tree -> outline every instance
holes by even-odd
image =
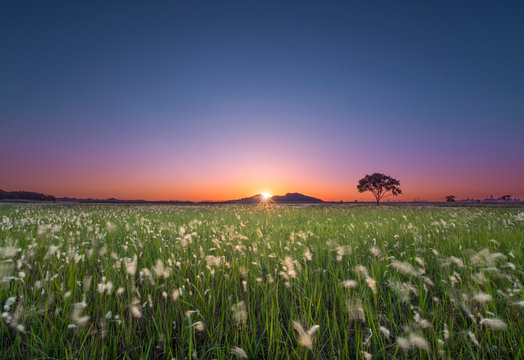
[[[450,195],[446,196],[446,202],[455,202],[455,196],[453,195]]]
[[[367,175],[358,182],[357,189],[361,192],[369,191],[372,193],[376,200],[378,206],[380,201],[383,197],[391,196],[392,195],[396,196],[403,193],[399,187],[401,182],[391,177],[380,173],[374,173],[371,175]],[[389,191],[392,194],[386,195]]]
[[[507,201],[511,199],[511,195],[507,194],[509,195],[505,195],[501,196],[501,200]]]

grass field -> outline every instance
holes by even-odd
[[[0,358],[109,359],[165,358],[228,359],[247,357],[254,359],[377,359],[388,358],[499,359],[524,358],[524,207],[466,207],[364,206],[274,206],[269,209],[252,206],[60,205],[0,205],[0,305],[3,313],[0,323]]]

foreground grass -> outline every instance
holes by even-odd
[[[259,359],[414,358],[524,358],[524,309],[523,272],[524,208],[341,207],[337,206],[275,206],[268,210],[250,206],[206,206],[200,207],[160,206],[74,205],[65,206],[5,205],[0,207],[0,301],[3,313],[0,322],[0,358],[111,358],[115,359],[166,358],[228,359],[245,356]]]

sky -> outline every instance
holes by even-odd
[[[404,193],[396,200],[443,200],[445,196],[480,198],[507,194],[524,199],[524,2],[463,1],[262,1],[246,0],[115,2],[1,1],[0,7],[0,189],[8,191],[23,190],[41,192],[58,196],[160,200],[228,200],[265,192],[272,194],[298,192],[328,200],[372,200],[371,194],[359,194],[355,186],[364,175],[379,171],[399,180]]]

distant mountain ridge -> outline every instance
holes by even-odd
[[[63,197],[61,198],[57,198],[57,202],[66,202],[89,203],[164,203],[171,204],[169,203],[177,204],[194,203],[190,201],[167,200],[151,201],[141,199],[137,200],[130,200],[111,198],[103,199],[83,198],[79,198]]]
[[[271,200],[277,203],[320,203],[324,202],[324,201],[318,198],[313,197],[305,195],[298,193],[287,193],[286,195],[282,196],[274,195],[276,196],[271,197]]]
[[[126,200],[113,198],[102,199],[84,198],[64,197],[56,198],[53,196],[34,192],[22,191],[7,192],[0,189],[0,200],[29,201],[50,201],[80,203],[154,203],[177,204],[204,203],[221,203],[244,204],[253,204],[265,201],[272,203],[279,203],[283,204],[290,203],[323,203],[324,201],[320,199],[299,193],[287,193],[284,195],[275,195],[266,200],[261,193],[252,196],[239,199],[223,201],[203,201],[197,202],[189,201],[167,200],[163,201],[133,200]]]
[[[257,194],[252,196],[239,199],[223,201],[203,201],[199,202],[171,200],[161,201],[133,200],[124,200],[112,198],[105,199],[81,198],[62,197],[55,199],[59,202],[69,202],[92,203],[169,203],[175,204],[180,203],[221,203],[244,204],[255,204],[263,201],[263,198],[261,194]],[[324,201],[320,199],[298,193],[288,193],[285,195],[276,195],[267,200],[273,203],[323,203]]]
[[[285,195],[275,195],[265,201],[268,201],[274,203],[323,203],[324,201],[320,199],[298,193],[288,193]],[[258,194],[253,196],[239,199],[226,201],[226,203],[236,203],[243,204],[258,203],[264,201],[262,194]]]
[[[0,189],[0,200],[16,200],[39,201],[52,201],[52,202],[56,201],[55,197],[51,195],[48,195],[40,193],[23,191],[17,191],[7,192]]]

